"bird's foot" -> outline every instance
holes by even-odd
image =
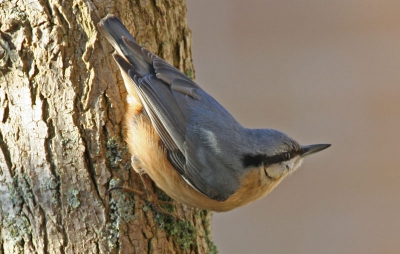
[[[155,192],[150,179],[147,175],[140,175],[146,190],[146,192],[141,191],[136,189],[124,186],[115,186],[111,188],[107,191],[108,193],[114,190],[121,190],[125,192],[133,193],[133,194],[138,196],[142,199],[148,201],[152,206],[155,211],[164,214],[173,218],[176,220],[183,220],[180,216],[173,214],[161,206],[163,205],[167,205],[172,206],[175,204],[171,201],[166,201],[160,200]]]

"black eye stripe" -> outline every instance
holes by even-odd
[[[254,154],[256,155],[250,154],[246,154],[242,156],[242,163],[243,167],[258,167],[262,165],[267,166],[285,161],[287,161],[296,156],[297,152],[295,151],[293,152],[286,152],[272,156],[268,156],[264,154]]]

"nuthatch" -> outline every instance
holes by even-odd
[[[271,129],[248,129],[239,124],[230,113],[200,87],[176,68],[146,49],[140,46],[118,18],[113,15],[107,15],[97,26],[117,52],[113,56],[121,71],[128,94],[128,106],[125,118],[127,141],[131,152],[136,160],[133,166],[136,172],[148,174],[158,187],[173,199],[190,206],[215,211],[228,211],[246,204],[267,195],[283,178],[297,169],[301,164],[304,157],[327,148],[330,144],[318,144],[302,146],[282,132]]]

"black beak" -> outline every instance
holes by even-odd
[[[307,155],[313,154],[317,152],[321,151],[331,146],[331,144],[315,144],[311,145],[303,146],[301,147],[300,156],[302,157],[309,156]]]

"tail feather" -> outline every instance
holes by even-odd
[[[98,27],[101,32],[117,51],[120,55],[125,57],[133,66],[138,73],[142,76],[152,73],[154,73],[154,69],[148,55],[142,51],[142,47],[138,45],[136,41],[119,19],[115,15],[110,14],[99,22]]]

